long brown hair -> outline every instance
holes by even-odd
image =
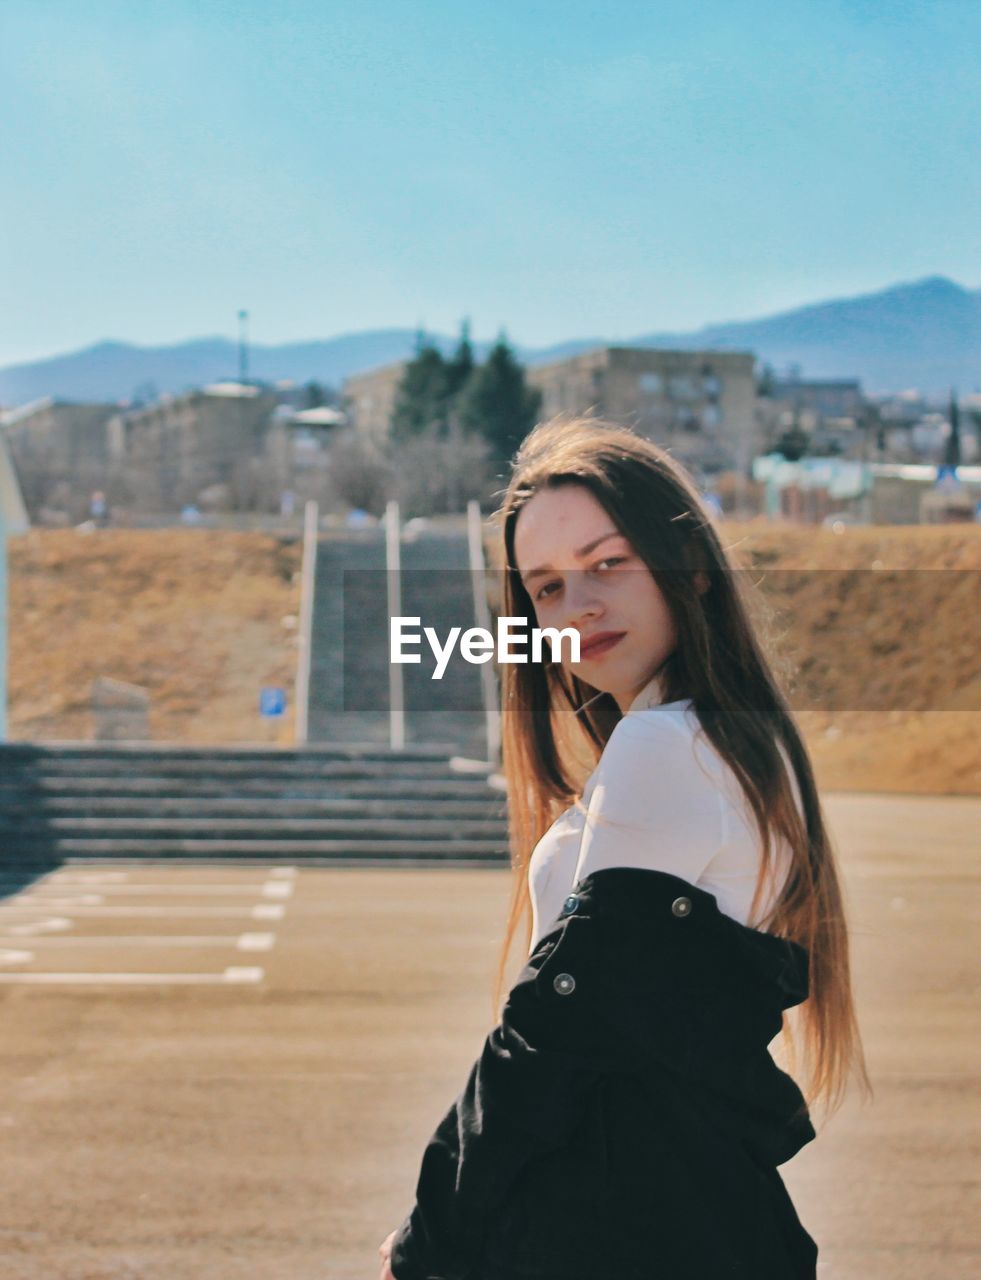
[[[499,509],[491,519],[503,533],[502,613],[535,625],[535,608],[519,577],[514,552],[515,526],[523,506],[541,489],[573,483],[587,488],[649,569],[672,611],[679,639],[660,671],[666,702],[689,697],[704,732],[738,778],[761,832],[762,861],[751,910],[755,914],[767,882],[774,836],[785,838],[793,854],[783,891],[757,927],[800,943],[808,951],[809,996],[794,1012],[799,1030],[785,1012],[782,1039],[794,1070],[801,1039],[808,1070],[800,1085],[809,1105],[823,1098],[829,1115],[841,1103],[852,1068],[869,1097],[871,1093],[851,991],[848,934],[836,859],[805,745],[754,628],[759,602],[725,549],[689,475],[669,453],[628,428],[598,418],[559,416],[536,426],[519,446]],[[502,766],[507,786],[511,863],[514,874],[505,937],[496,973],[495,1004],[501,1005],[509,953],[523,917],[526,953],[532,936],[527,864],[535,845],[561,811],[579,799],[572,759],[585,748],[595,763],[621,714],[615,700],[555,663],[502,663]],[[802,821],[778,745],[783,745],[794,771],[804,817]],[[571,714],[592,698],[592,706]]]

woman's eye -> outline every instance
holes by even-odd
[[[629,557],[622,556],[617,556],[607,557],[597,563],[595,568],[599,569],[603,565],[615,565],[623,562]],[[544,585],[538,592],[535,597],[536,601],[543,599],[552,594],[549,590],[550,587],[557,587],[562,584],[552,582]]]

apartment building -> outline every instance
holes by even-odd
[[[579,414],[589,412],[628,425],[670,451],[681,463],[707,474],[735,468],[745,474],[759,443],[753,354],[748,352],[667,350],[606,346],[553,363],[529,366],[526,380],[543,392],[542,417],[564,412]]]
[[[351,376],[344,380],[342,387],[344,409],[358,433],[380,445],[387,438],[399,386],[407,361],[398,361]]]

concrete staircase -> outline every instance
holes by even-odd
[[[451,767],[452,747],[445,744],[410,745],[398,753],[368,744],[287,750],[251,748],[201,749],[141,744],[12,744],[0,744],[0,870],[6,878],[35,874],[65,861],[162,859],[183,860],[282,861],[312,865],[455,864],[508,864],[505,795],[489,783],[487,767],[460,772]]]
[[[318,743],[387,744],[389,737],[389,645],[384,535],[382,528],[324,534],[319,539],[316,571],[308,739]],[[455,655],[441,680],[431,679],[436,663],[426,640],[415,651],[422,662],[403,666],[407,743],[441,742],[470,758],[485,758],[487,749],[479,667]],[[454,625],[466,629],[475,623],[466,534],[455,529],[402,535],[402,615],[420,617],[419,630],[430,625],[444,641]]]
[[[308,740],[313,743],[387,744],[389,740],[387,642],[387,616],[384,532],[380,527],[320,535],[318,542],[315,578],[308,725]]]

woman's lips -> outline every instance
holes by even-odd
[[[626,633],[616,633],[606,638],[587,645],[582,645],[580,649],[580,659],[590,659],[600,656],[613,648],[623,637]]]

